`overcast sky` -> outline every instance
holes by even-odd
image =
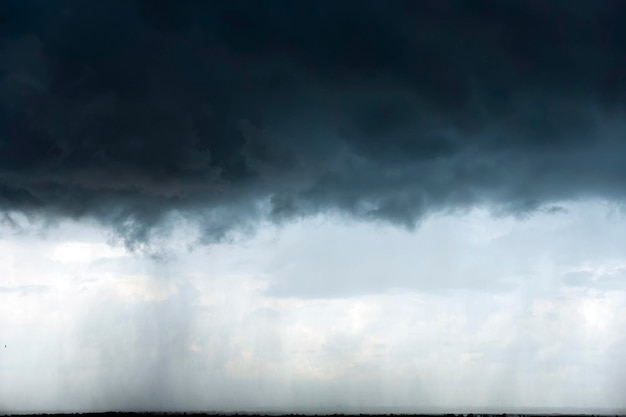
[[[7,0],[0,2],[0,411],[176,410],[395,411],[553,410],[574,407],[587,412],[626,410],[626,86],[626,3],[621,1],[471,1],[87,0]]]

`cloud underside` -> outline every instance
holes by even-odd
[[[624,111],[626,30],[621,23],[626,5],[616,1],[577,3],[559,1],[546,4],[512,1],[457,2],[453,1],[334,3],[150,1],[77,2],[68,0],[51,3],[5,1],[0,8],[6,22],[0,33],[0,209],[6,217],[18,212],[45,219],[91,218],[111,227],[131,245],[147,240],[174,212],[195,220],[206,242],[221,240],[234,230],[253,227],[261,220],[282,221],[327,211],[412,227],[428,214],[484,206],[506,213],[521,214],[576,199],[603,198],[621,202],[624,197]]]

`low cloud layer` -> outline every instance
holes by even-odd
[[[495,219],[480,213],[426,221],[419,234],[365,224],[350,228],[351,243],[341,220],[334,225],[312,219],[264,230],[245,244],[221,244],[181,253],[168,263],[101,243],[101,232],[81,225],[63,225],[46,240],[21,233],[0,243],[0,411],[27,412],[135,410],[327,412],[399,412],[516,413],[551,413],[623,415],[626,405],[623,389],[626,378],[626,290],[623,242],[626,218],[606,215],[606,206],[573,204],[567,214],[535,216],[525,222]],[[381,274],[379,280],[372,280],[365,273]],[[433,246],[439,257],[424,249]]]
[[[9,220],[16,212],[43,219],[90,218],[109,226],[132,246],[167,228],[169,215],[182,215],[197,222],[203,242],[222,240],[232,231],[253,228],[260,220],[282,221],[325,211],[412,227],[427,214],[487,205],[500,212],[519,214],[590,196],[623,202],[626,174],[624,132],[626,45],[626,4],[618,1],[575,2],[483,1],[310,2],[250,1],[19,1],[3,1],[0,12],[0,209]]]

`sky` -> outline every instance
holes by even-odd
[[[410,0],[317,1],[117,0],[6,0],[0,3],[0,412],[113,410],[439,411],[564,410],[626,412],[626,162],[626,27],[626,3],[620,1]]]

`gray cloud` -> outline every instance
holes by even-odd
[[[621,268],[607,273],[597,274],[587,271],[579,271],[569,273],[563,276],[563,280],[566,285],[577,287],[584,287],[596,288],[602,290],[623,290],[626,286],[626,268]]]
[[[161,229],[170,212],[196,219],[205,242],[225,239],[235,228],[249,228],[262,219],[282,221],[323,211],[340,211],[361,219],[381,220],[411,227],[427,214],[486,204],[506,213],[526,213],[567,200],[597,196],[622,201],[624,194],[624,89],[625,5],[618,1],[579,2],[461,1],[300,3],[266,1],[86,2],[67,0],[50,3],[7,1],[0,6],[4,23],[0,36],[0,210],[53,218],[93,218],[111,227],[131,246],[148,240]]]
[[[30,294],[35,294],[45,292],[49,290],[49,287],[44,285],[21,285],[19,286],[11,286],[13,287],[5,286],[0,286],[0,293],[17,293],[22,296],[26,296]]]

